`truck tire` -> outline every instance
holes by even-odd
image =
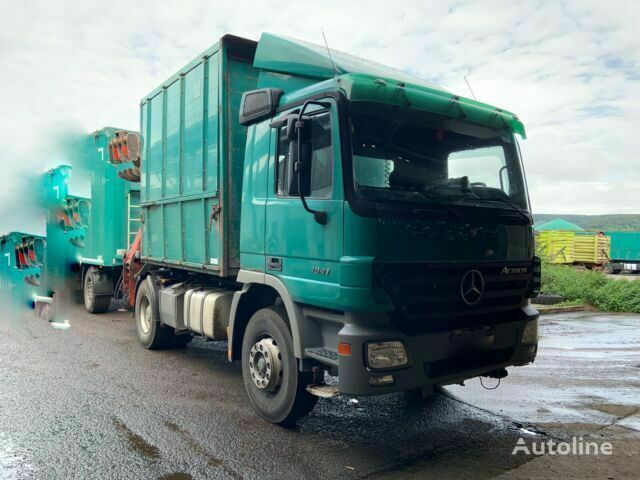
[[[175,336],[173,329],[162,325],[155,320],[156,314],[155,310],[157,307],[154,302],[147,282],[143,281],[140,286],[136,295],[135,312],[136,327],[138,339],[145,348],[152,350],[164,349],[174,346]]]
[[[313,382],[313,372],[299,372],[293,349],[293,340],[287,324],[287,316],[283,307],[269,307],[257,311],[250,319],[243,338],[242,349],[242,369],[245,386],[250,402],[259,415],[270,422],[285,426],[294,425],[296,420],[308,414],[316,404],[317,398],[306,391],[306,387]]]
[[[97,285],[103,282],[112,282],[106,275],[101,275],[98,269],[92,267],[88,269],[85,275],[83,286],[83,295],[86,311],[92,314],[98,314],[106,312],[109,308],[111,300],[111,295],[106,295],[96,296],[94,293],[96,285]]]

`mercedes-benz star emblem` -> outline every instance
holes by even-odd
[[[469,270],[463,277],[461,284],[461,295],[464,302],[470,306],[477,304],[481,299],[484,292],[485,284],[483,276],[481,272],[477,270]]]

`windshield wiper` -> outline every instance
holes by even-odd
[[[416,193],[420,193],[426,198],[430,200],[451,215],[455,217],[462,222],[464,221],[464,217],[456,210],[446,204],[424,189],[419,190],[415,190]],[[414,211],[418,211],[421,209],[414,209]]]
[[[513,202],[503,197],[486,197],[488,198],[477,197],[481,200],[490,201],[496,201],[501,202],[510,207],[520,215],[528,224],[532,224],[532,220],[528,212],[527,212]]]

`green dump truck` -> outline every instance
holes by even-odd
[[[523,123],[512,113],[441,90],[393,70],[325,48],[265,33],[258,42],[227,35],[141,101],[141,233],[124,262],[129,275],[139,341],[149,349],[185,345],[193,334],[228,342],[228,360],[240,360],[248,398],[263,418],[284,425],[310,412],[319,396],[381,394],[391,392],[430,393],[435,386],[458,383],[475,376],[502,378],[507,367],[529,364],[537,354],[537,312],[528,303],[540,286],[540,263],[536,260],[528,196],[516,134],[525,137]],[[325,385],[325,372],[338,379]]]

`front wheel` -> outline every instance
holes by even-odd
[[[281,307],[270,307],[259,310],[251,317],[244,335],[242,349],[242,369],[245,386],[251,404],[262,417],[273,423],[288,426],[311,411],[315,405],[317,398],[306,391],[306,387],[313,382],[313,373],[299,371],[293,349],[293,340],[286,321],[286,312]]]
[[[158,318],[155,311],[156,306],[154,302],[147,282],[143,281],[139,288],[136,296],[135,309],[136,328],[139,341],[145,348],[153,350],[172,347],[174,343],[174,333],[172,329],[162,325],[154,319]]]

